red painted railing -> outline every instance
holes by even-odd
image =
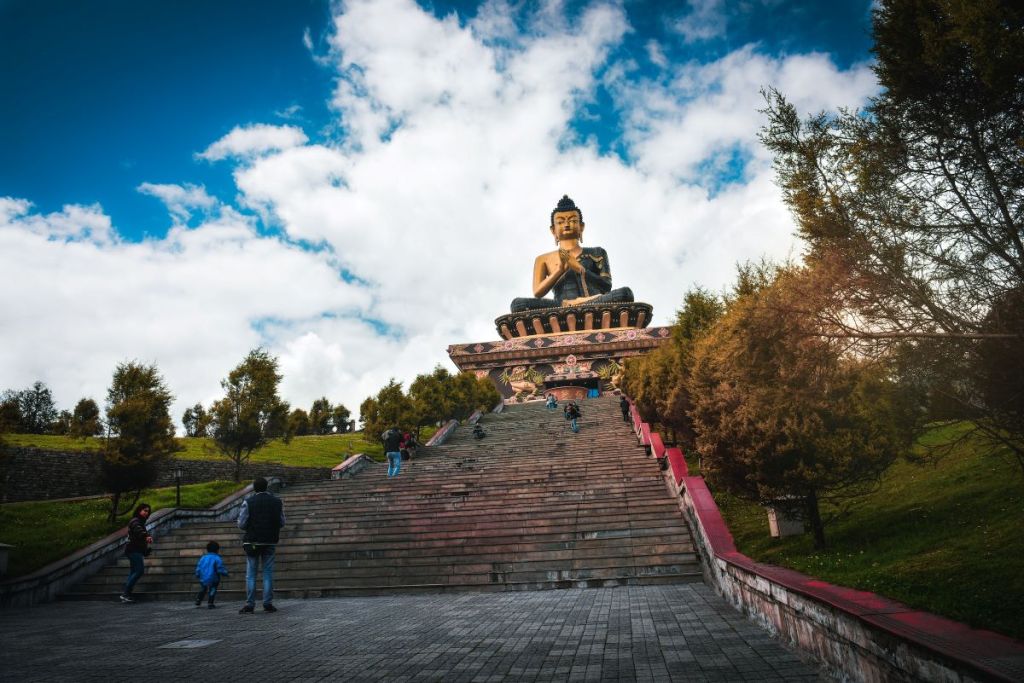
[[[881,631],[950,660],[964,663],[996,680],[1015,680],[1006,672],[1024,670],[1024,642],[988,631],[976,629],[940,616],[912,608],[874,593],[834,585],[789,569],[757,562],[737,550],[732,535],[703,477],[690,475],[680,448],[664,448],[660,435],[652,431],[650,425],[642,420],[633,402],[629,397],[630,413],[639,443],[648,447],[652,455],[659,452],[667,458],[670,471],[677,486],[689,496],[711,553],[717,558],[782,587],[826,604]]]
[[[687,466],[681,449],[673,447],[666,450],[669,466],[674,478],[676,485],[679,486],[688,473]]]

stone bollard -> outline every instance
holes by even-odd
[[[804,525],[802,520],[789,514],[784,508],[778,508],[767,506],[767,512],[770,535],[773,538],[785,537],[804,534]]]

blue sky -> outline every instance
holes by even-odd
[[[126,239],[163,234],[168,227],[166,211],[158,200],[135,191],[142,182],[187,182],[203,184],[210,194],[230,201],[235,191],[229,170],[196,160],[193,155],[243,122],[291,122],[301,127],[312,140],[328,140],[345,133],[336,126],[324,96],[336,75],[330,67],[317,64],[302,38],[307,34],[316,50],[321,50],[332,12],[329,3],[318,0],[252,2],[247,0],[166,2],[115,0],[97,3],[61,2],[0,2],[0,62],[7,93],[16,93],[0,111],[0,192],[30,199],[42,211],[53,211],[68,203],[101,203]],[[669,61],[710,61],[749,43],[770,54],[827,52],[841,69],[865,60],[870,46],[869,8],[865,2],[742,2],[723,7],[724,32],[690,44],[678,39],[671,26],[692,11],[685,3],[627,2],[625,6],[634,31],[617,50],[648,72],[653,71],[645,47],[650,40],[659,40]],[[603,87],[572,122],[579,137],[595,137],[603,150],[623,154],[620,115]],[[476,14],[477,2],[424,3],[439,18],[456,12],[464,20]],[[586,3],[569,3],[568,16],[580,13]]]
[[[0,1],[0,69],[5,95],[0,111],[0,271],[8,273],[0,302],[0,390],[43,379],[66,407],[85,394],[100,399],[116,361],[134,357],[160,364],[182,405],[214,399],[218,382],[249,348],[262,343],[282,358],[285,396],[300,406],[323,394],[352,407],[392,376],[404,381],[444,360],[447,344],[494,338],[492,320],[528,289],[532,257],[549,246],[544,222],[556,199],[567,192],[586,210],[589,240],[610,250],[616,280],[655,306],[656,324],[668,321],[688,286],[724,287],[737,261],[766,255],[780,259],[800,251],[757,136],[760,87],[778,86],[804,111],[863,104],[878,88],[870,71],[870,2],[724,2],[416,3],[412,0],[231,2],[109,0],[101,3]]]

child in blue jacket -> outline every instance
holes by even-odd
[[[194,604],[199,608],[204,597],[209,592],[208,608],[213,610],[216,606],[214,603],[221,576],[228,576],[228,571],[219,553],[219,544],[215,541],[210,541],[206,547],[206,553],[199,559],[194,573],[201,583],[201,587]]]

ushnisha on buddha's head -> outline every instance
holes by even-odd
[[[551,213],[551,220],[550,229],[556,243],[562,240],[577,240],[582,241],[582,236],[585,226],[581,211],[567,195],[563,195],[556,207]]]

